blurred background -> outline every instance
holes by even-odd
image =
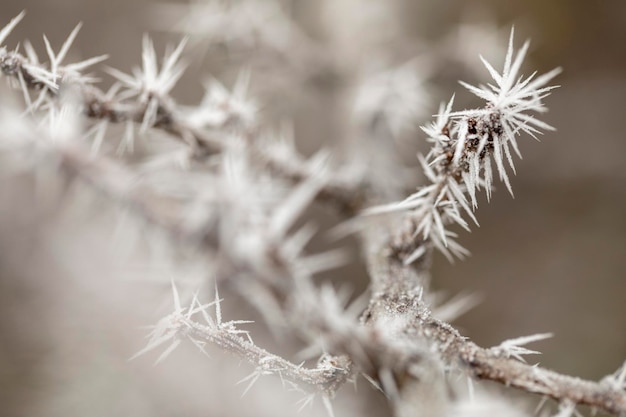
[[[480,105],[456,83],[457,78],[473,83],[488,81],[477,54],[482,53],[500,68],[511,25],[515,26],[517,43],[533,39],[525,73],[564,67],[556,82],[562,86],[546,100],[550,111],[544,118],[558,130],[545,134],[540,144],[528,137],[519,141],[523,157],[512,180],[514,199],[499,185],[490,203],[483,202],[477,214],[481,225],[459,239],[473,253],[469,259],[451,264],[438,255],[433,272],[433,287],[448,294],[477,293],[483,301],[456,323],[464,334],[486,347],[506,339],[534,333],[553,332],[556,336],[535,346],[544,354],[530,359],[561,372],[595,380],[615,371],[626,357],[626,139],[623,128],[626,91],[626,2],[618,0],[588,1],[406,0],[402,1],[292,0],[281,6],[315,46],[315,54],[301,59],[277,54],[273,64],[260,60],[249,62],[245,48],[226,51],[196,43],[189,68],[174,96],[187,105],[199,101],[198,87],[209,74],[232,86],[240,64],[252,68],[253,85],[268,124],[292,120],[298,145],[305,154],[326,145],[350,150],[344,142],[358,141],[355,80],[326,73],[316,56],[329,56],[357,78],[391,65],[412,61],[425,97],[412,128],[403,129],[394,142],[415,186],[420,180],[414,153],[424,148],[424,136],[417,127],[437,111],[438,104],[457,92],[457,108]],[[0,414],[8,416],[161,416],[295,415],[298,397],[282,391],[277,380],[262,382],[240,399],[244,386],[231,387],[252,370],[212,352],[213,359],[205,359],[194,349],[182,347],[158,367],[151,367],[153,357],[126,362],[144,344],[142,325],[152,323],[169,309],[169,279],[175,268],[146,249],[153,235],[138,236],[138,246],[110,231],[128,228],[104,200],[84,211],[79,203],[66,201],[64,197],[34,198],[35,182],[26,176],[0,179]],[[0,4],[0,26],[25,9],[28,14],[9,39],[9,46],[29,38],[43,53],[42,33],[58,48],[79,20],[85,23],[72,51],[74,60],[109,53],[107,65],[126,71],[139,63],[142,34],[151,32],[159,48],[181,37],[167,32],[176,21],[174,10],[168,27],[169,12],[146,0],[3,0]],[[356,295],[368,286],[362,265],[338,270],[331,279],[350,283]],[[375,415],[375,409],[351,392],[338,400],[338,416],[343,404],[356,415]],[[231,319],[246,319],[253,313],[236,301],[226,305]],[[290,341],[273,341],[259,329],[254,339],[287,352]],[[289,79],[286,75],[319,65],[322,69]],[[336,220],[324,213],[313,213],[330,226]],[[102,86],[111,85],[112,79],[104,73]]]

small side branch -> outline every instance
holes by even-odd
[[[148,345],[133,357],[139,356],[169,343],[156,362],[161,361],[178,346],[183,339],[189,340],[203,352],[206,344],[213,345],[248,362],[256,367],[253,373],[241,382],[249,381],[248,388],[262,375],[277,375],[284,381],[290,381],[297,389],[301,389],[299,385],[305,385],[328,397],[333,397],[337,390],[347,381],[353,377],[354,369],[352,362],[347,356],[322,355],[315,368],[306,368],[301,364],[297,365],[254,344],[248,332],[237,327],[250,321],[223,321],[219,296],[216,289],[216,301],[202,306],[195,296],[189,307],[182,308],[176,287],[173,283],[173,288],[175,311],[162,319],[153,327]],[[208,309],[215,305],[215,315],[209,315]],[[202,323],[193,318],[199,314],[204,318]]]
[[[626,390],[616,387],[605,381],[596,382],[565,375],[540,367],[527,364],[516,359],[496,348],[489,349],[480,347],[459,334],[453,327],[448,324],[429,317],[428,319],[414,323],[414,327],[408,331],[422,335],[429,334],[431,342],[435,345],[444,360],[451,364],[457,363],[473,377],[498,382],[531,393],[547,396],[559,402],[590,406],[600,409],[617,416],[626,416]]]
[[[250,340],[229,331],[200,324],[186,319],[183,324],[187,327],[184,331],[188,337],[192,338],[196,341],[205,341],[245,360],[256,368],[252,375],[256,377],[266,375],[277,375],[284,379],[291,381],[297,384],[302,384],[312,387],[316,390],[332,397],[338,388],[342,386],[347,380],[353,376],[352,363],[347,356],[323,356],[315,368],[308,368],[300,364],[295,364],[254,344]]]
[[[433,317],[430,306],[425,294],[428,278],[419,261],[411,265],[404,265],[391,254],[387,256],[381,256],[380,251],[372,250],[368,254],[369,270],[372,275],[375,291],[369,305],[362,318],[366,325],[374,325],[391,314],[396,316],[398,321],[405,323],[404,328],[397,330],[412,338],[415,343],[427,343],[431,350],[438,353],[444,363],[467,372],[471,377],[498,382],[531,393],[543,395],[562,403],[591,406],[617,416],[626,416],[626,385],[623,380],[626,371],[618,371],[617,377],[607,377],[599,383],[561,374],[544,368],[527,364],[516,359],[502,347],[490,348],[480,347],[462,335],[452,326]],[[384,241],[384,234],[376,233],[370,241],[375,247],[377,241]],[[397,388],[402,392],[405,386],[401,385]],[[404,366],[408,368],[412,365],[408,363]],[[406,390],[411,386],[406,382]],[[409,394],[404,398],[412,398]]]

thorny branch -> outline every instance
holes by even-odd
[[[157,104],[151,124],[152,128],[161,129],[175,139],[189,146],[191,158],[201,160],[213,154],[224,152],[229,145],[224,139],[188,125],[179,115],[178,105],[171,96],[157,96],[133,102],[122,102],[68,71],[60,74],[50,74],[46,68],[37,62],[33,62],[18,52],[4,50],[0,55],[0,72],[13,78],[20,83],[22,88],[49,95],[52,98],[57,98],[62,91],[71,90],[79,95],[85,115],[93,119],[115,123],[131,121],[141,125],[146,123],[153,98]],[[294,152],[288,157],[276,155],[258,144],[258,132],[253,126],[242,133],[251,149],[252,154],[273,173],[295,184],[303,181],[310,177],[311,173],[307,168],[305,160]],[[364,205],[367,191],[367,187],[354,181],[347,181],[337,175],[333,180],[329,181],[319,193],[319,199],[335,207],[346,216],[355,215]]]
[[[257,143],[258,129],[248,126],[239,132],[247,143],[249,160],[255,159],[284,180],[303,186],[292,193],[292,206],[280,213],[289,213],[289,220],[277,226],[266,212],[267,224],[274,224],[268,251],[261,253],[268,265],[249,272],[262,281],[259,287],[287,318],[288,325],[310,342],[321,336],[331,355],[323,355],[316,368],[303,368],[258,347],[236,325],[241,322],[222,322],[217,293],[215,318],[210,317],[196,299],[184,310],[175,291],[176,311],[158,323],[147,346],[140,354],[172,340],[163,357],[187,337],[201,349],[206,341],[248,360],[257,367],[250,379],[253,383],[262,374],[275,374],[298,383],[304,383],[330,397],[357,373],[367,374],[385,392],[396,415],[429,415],[452,401],[441,369],[456,367],[470,377],[492,380],[565,403],[590,405],[619,416],[626,416],[626,369],[600,382],[585,381],[521,362],[518,357],[531,352],[514,344],[538,339],[534,337],[488,349],[479,347],[448,324],[435,318],[428,289],[430,260],[434,247],[449,255],[462,255],[465,250],[453,241],[455,234],[446,228],[453,223],[468,227],[461,213],[475,220],[476,191],[484,187],[489,195],[493,179],[491,160],[510,191],[504,159],[513,167],[509,146],[517,152],[516,137],[521,132],[536,134],[551,127],[528,114],[546,111],[541,100],[554,87],[545,87],[559,70],[534,78],[521,79],[518,74],[527,46],[513,58],[512,36],[502,75],[485,63],[497,86],[467,88],[488,102],[483,109],[452,113],[451,104],[441,108],[437,123],[425,129],[434,147],[422,161],[430,183],[402,202],[372,209],[368,213],[408,211],[404,218],[374,219],[365,226],[361,237],[372,288],[371,300],[358,325],[357,320],[348,316],[336,293],[314,287],[309,275],[294,268],[305,238],[292,239],[289,251],[275,239],[288,240],[287,229],[293,225],[293,218],[315,197],[335,205],[347,214],[354,214],[377,196],[365,181],[347,181],[335,178],[315,181],[315,174],[297,154],[278,156]],[[41,65],[31,49],[26,56],[2,46],[6,37],[20,19],[21,15],[0,31],[0,72],[16,81],[26,96],[31,90],[41,94],[31,111],[48,98],[54,101],[66,90],[78,91],[82,112],[91,119],[115,123],[130,122],[161,130],[189,146],[191,156],[199,161],[212,154],[227,153],[229,145],[221,136],[193,126],[181,115],[180,106],[167,94],[182,72],[176,64],[182,45],[165,60],[171,79],[164,81],[151,74],[162,90],[148,91],[139,80],[120,73],[116,75],[131,93],[124,101],[91,85],[81,71],[101,59],[97,58],[66,66],[60,65],[77,31],[73,33],[58,54],[53,54],[46,39],[51,68]],[[133,186],[132,175],[110,160],[89,156],[83,147],[68,143],[56,143],[46,148],[63,168],[113,200],[133,210],[139,218],[167,230],[173,238],[217,251],[221,243],[214,230],[200,231],[186,228],[167,210],[155,210],[150,195]],[[151,43],[144,43],[144,66],[149,68],[154,51]],[[195,313],[202,313],[207,324],[191,320]],[[235,266],[238,254],[225,253]],[[144,82],[150,78],[148,68],[144,68]]]
[[[376,323],[388,320],[389,312],[406,317],[404,328],[395,329],[415,341],[427,340],[448,364],[458,363],[467,374],[477,378],[495,381],[533,393],[547,396],[557,401],[569,401],[602,409],[620,417],[626,412],[626,391],[606,383],[582,380],[518,361],[478,346],[459,334],[453,327],[432,317],[430,307],[418,289],[427,287],[424,265],[419,263],[406,266],[390,257],[381,255],[385,251],[371,250],[368,257],[374,290],[368,309],[362,314],[365,327],[376,327]],[[155,212],[145,200],[139,199],[136,193],[128,193],[129,178],[118,167],[84,156],[79,149],[65,148],[56,149],[62,159],[61,164],[74,175],[78,175],[114,201],[127,207],[142,219],[165,230],[175,239],[190,242],[199,242],[191,230],[186,231],[162,213]],[[265,373],[270,374],[270,368],[288,379],[321,387],[332,385],[332,390],[325,388],[327,393],[333,393],[352,375],[351,364],[342,366],[340,359],[331,359],[332,371],[325,369],[307,369],[290,363],[257,347],[237,334],[227,334],[211,331],[187,318],[180,322],[186,336],[212,343],[245,358],[251,363],[266,366]],[[400,351],[394,355],[391,346],[381,346],[375,342],[376,333],[365,332],[333,337],[333,351],[341,354],[350,353],[361,372],[373,372],[401,359]],[[307,325],[333,332],[332,323],[314,323],[311,319]],[[401,362],[407,369],[412,361],[406,356]],[[308,309],[302,316],[314,317]],[[418,362],[423,364],[423,356],[417,355]],[[389,357],[381,362],[383,352]]]
[[[322,356],[314,369],[294,364],[257,346],[252,340],[247,331],[239,329],[236,325],[249,323],[245,321],[232,321],[224,322],[222,319],[219,295],[217,293],[215,302],[202,306],[195,297],[190,306],[186,308],[181,307],[177,289],[173,284],[175,311],[160,321],[153,329],[150,340],[145,348],[134,356],[136,357],[171,341],[170,347],[166,349],[156,362],[161,360],[184,339],[188,339],[204,352],[204,344],[209,343],[238,356],[256,367],[255,371],[241,382],[250,381],[249,388],[261,375],[279,375],[283,381],[287,380],[294,383],[294,388],[299,389],[298,383],[311,387],[331,398],[340,386],[353,376],[352,365],[349,357],[335,357],[328,355]],[[192,317],[198,313],[202,313],[205,323],[196,322]],[[215,316],[208,315],[208,308],[215,305]]]
[[[419,262],[408,267],[390,257],[377,257],[369,260],[374,264],[370,269],[376,268],[376,278],[378,282],[378,291],[374,293],[370,304],[363,317],[366,324],[375,323],[381,315],[388,315],[391,310],[406,317],[405,326],[400,330],[416,340],[426,340],[447,364],[457,364],[468,376],[497,382],[529,392],[546,396],[558,401],[586,405],[604,410],[619,417],[626,413],[626,387],[604,381],[595,382],[565,375],[509,357],[506,352],[493,348],[482,348],[469,340],[448,324],[432,317],[430,306],[424,301],[422,293],[416,290],[425,279]]]

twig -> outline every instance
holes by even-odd
[[[61,85],[55,86],[59,79],[41,77],[48,71],[38,63],[30,63],[28,59],[16,51],[6,51],[0,55],[0,70],[6,75],[21,81],[26,88],[37,92],[44,89],[51,98],[56,99],[60,90],[67,88],[78,89],[80,99],[86,116],[93,119],[104,120],[115,123],[130,121],[140,124],[144,123],[150,101],[143,102],[121,102],[114,98],[107,97],[105,93],[93,85],[68,78],[62,81]],[[173,138],[189,146],[193,157],[201,159],[209,155],[223,152],[228,145],[225,141],[195,128],[186,125],[183,120],[176,116],[178,105],[171,97],[159,97],[155,117],[151,127],[165,131]],[[319,193],[319,199],[335,207],[346,216],[355,215],[366,203],[366,191],[360,181],[345,181],[338,178],[332,178]],[[251,152],[275,174],[293,183],[298,183],[310,177],[310,173],[303,159],[297,154],[292,155],[290,161],[283,157],[280,158],[255,143],[256,132],[249,131],[247,140],[251,147]]]

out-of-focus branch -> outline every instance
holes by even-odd
[[[93,119],[104,120],[115,123],[130,121],[140,124],[144,123],[151,101],[120,101],[92,85],[83,81],[78,77],[67,77],[63,79],[51,75],[44,67],[37,63],[30,62],[28,58],[15,51],[4,51],[0,56],[0,71],[6,75],[12,77],[21,84],[22,88],[34,91],[44,91],[52,98],[56,98],[62,89],[72,89],[73,93],[78,93],[85,115]],[[170,96],[157,98],[158,105],[151,127],[165,131],[173,138],[189,146],[192,158],[202,159],[209,155],[222,152],[229,146],[227,141],[215,135],[190,126],[180,117],[177,104]],[[300,155],[293,153],[289,158],[277,156],[256,142],[257,132],[253,130],[244,133],[252,154],[274,174],[295,184],[312,176],[304,160]],[[336,176],[327,182],[319,194],[319,199],[349,216],[358,212],[365,204],[367,192],[365,184],[358,181],[349,181]]]
[[[171,236],[175,240],[193,245],[200,243],[214,249],[217,249],[217,238],[214,233],[209,233],[205,230],[190,229],[180,222],[176,215],[176,208],[163,199],[159,198],[148,191],[140,188],[136,185],[135,176],[118,163],[101,157],[94,158],[82,147],[67,143],[55,145],[53,149],[48,149],[51,158],[58,161],[59,167],[70,176],[88,185],[96,194],[100,194],[122,208],[128,209],[138,220],[154,226]]]
[[[181,307],[177,292],[174,286],[175,311],[162,319],[154,326],[147,346],[135,355],[135,357],[168,343],[169,347],[163,352],[157,361],[164,359],[183,339],[188,339],[204,352],[204,346],[207,342],[256,366],[254,372],[241,382],[249,381],[248,389],[260,376],[271,375],[278,375],[284,380],[290,381],[300,390],[299,383],[312,388],[328,397],[333,397],[338,389],[353,376],[352,361],[346,356],[335,357],[324,354],[314,369],[294,364],[255,345],[246,330],[239,329],[237,325],[249,323],[245,321],[222,321],[220,299],[206,305],[201,305],[195,297],[190,306],[185,308]],[[205,323],[197,322],[193,317],[201,312]],[[208,314],[208,308],[215,305],[215,316]]]

